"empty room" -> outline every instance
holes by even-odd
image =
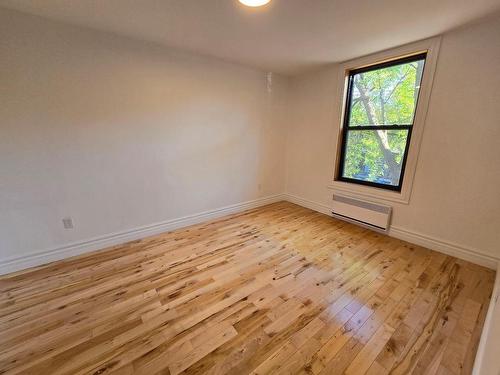
[[[330,375],[428,374],[433,375],[500,375],[500,277],[496,276],[500,263],[500,0],[371,0],[0,0],[0,374],[65,375],[289,374]]]

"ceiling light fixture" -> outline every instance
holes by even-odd
[[[237,0],[241,3],[247,6],[252,7],[259,7],[265,5],[271,1],[272,0]]]

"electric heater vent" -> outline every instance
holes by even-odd
[[[373,203],[335,194],[333,197],[333,206],[332,213],[334,217],[377,230],[386,232],[388,230],[389,226],[392,209],[392,207]]]

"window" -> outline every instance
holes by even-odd
[[[401,191],[409,145],[411,137],[426,55],[424,53],[407,57],[349,71],[339,167],[338,180],[392,190]]]

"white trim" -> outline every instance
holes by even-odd
[[[290,194],[284,194],[284,199],[289,202],[302,206],[327,215],[331,215],[331,209],[329,206],[315,202]]]
[[[342,181],[335,181],[327,185],[327,188],[332,190],[334,194],[341,194],[356,199],[362,199],[379,202],[379,201],[392,202],[404,204],[409,204],[409,199],[403,198],[401,192],[390,191],[375,187],[364,186]]]
[[[498,271],[500,268],[500,262],[497,268],[496,278],[489,306],[481,334],[479,345],[476,354],[472,375],[485,375],[483,369],[483,365],[485,350],[488,344],[491,344],[489,334],[492,327],[493,317],[496,312],[495,309],[497,305],[500,294],[500,275]]]
[[[55,261],[116,245],[173,230],[220,217],[226,215],[258,207],[283,200],[284,198],[282,194],[279,194],[271,196],[257,199],[195,214],[183,217],[110,234],[82,241],[72,243],[46,250],[19,257],[8,258],[0,260],[0,275],[17,271],[32,267],[43,265]]]
[[[409,204],[414,177],[416,170],[420,147],[424,130],[439,52],[442,37],[438,36],[359,58],[340,64],[338,81],[337,104],[339,116],[336,120],[335,127],[334,148],[333,181],[327,186],[337,192],[349,193],[355,197],[367,197],[400,203]],[[418,103],[415,114],[414,122],[406,164],[404,177],[401,192],[392,191],[345,182],[336,180],[340,154],[339,146],[341,142],[348,74],[350,70],[384,61],[425,51],[427,52],[427,56],[422,79]]]
[[[421,246],[449,255],[492,269],[497,269],[499,259],[495,257],[481,253],[480,251],[470,248],[462,246],[458,244],[443,240],[416,232],[401,228],[392,226],[389,231],[389,236],[396,238]]]
[[[446,254],[483,266],[496,270],[500,259],[489,255],[484,254],[477,250],[469,248],[447,241],[398,227],[391,226],[388,235],[392,237],[396,238]],[[332,216],[330,207],[326,205],[322,204],[290,194],[285,194],[284,199],[288,201],[302,206]]]

